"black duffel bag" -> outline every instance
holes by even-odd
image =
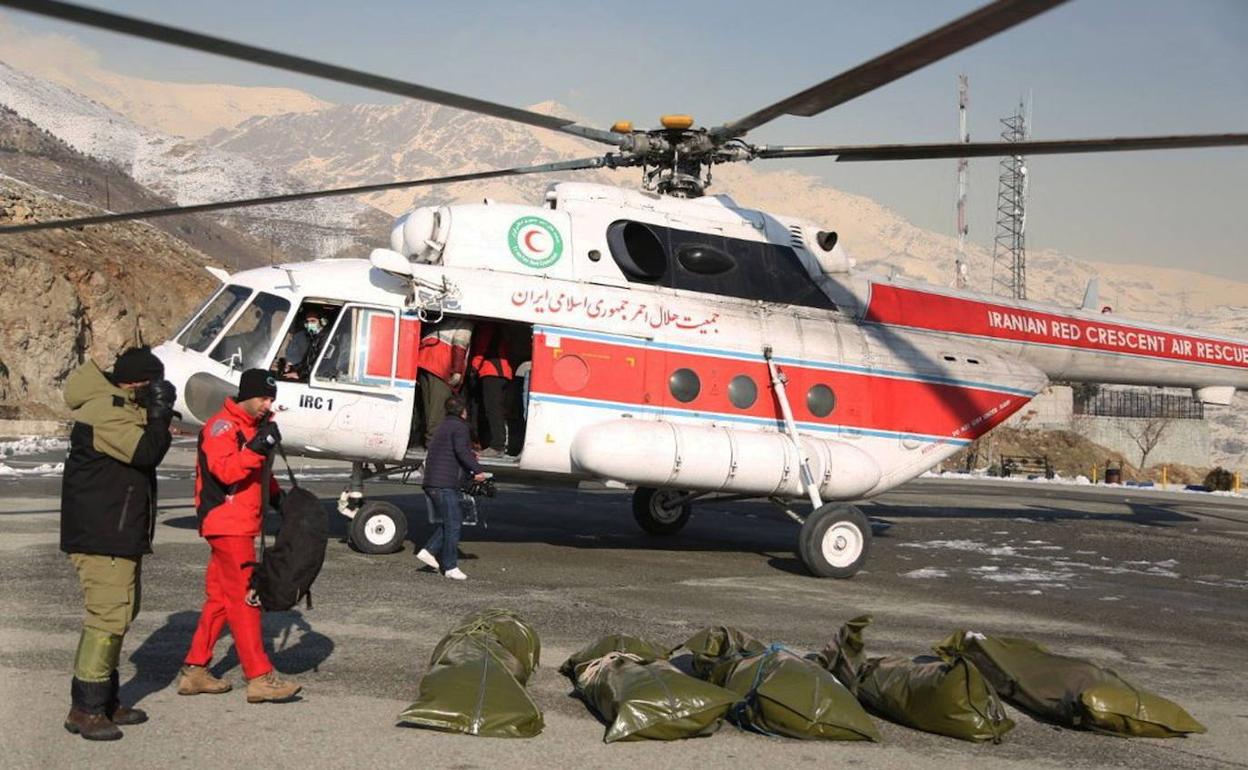
[[[255,592],[262,608],[267,611],[287,611],[303,599],[311,609],[310,589],[324,563],[328,537],[328,520],[319,500],[311,491],[299,486],[280,443],[276,446],[281,454],[291,482],[291,489],[284,494],[280,503],[281,524],[272,546],[266,546],[262,525],[261,530],[262,557],[254,565],[250,585]],[[268,510],[269,478],[272,460],[270,455],[262,481],[262,510]]]

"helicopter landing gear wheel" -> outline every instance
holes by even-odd
[[[349,538],[352,545],[361,552],[369,554],[384,554],[396,552],[401,548],[407,532],[407,518],[403,511],[393,504],[382,501],[368,501],[361,506],[351,521],[349,529]]]
[[[672,506],[672,501],[686,494],[677,490],[659,490],[652,488],[639,487],[634,493],[632,504],[634,517],[639,526],[648,534],[662,536],[675,534],[685,526],[692,514],[692,505],[688,503]]]
[[[856,574],[867,559],[872,537],[871,526],[867,519],[856,506],[830,503],[819,508],[807,517],[799,533],[798,554],[809,571],[817,577],[849,578]]]

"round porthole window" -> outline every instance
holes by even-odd
[[[757,400],[758,391],[756,383],[748,375],[736,375],[730,382],[728,388],[728,394],[730,402],[739,409],[746,409],[752,406]]]
[[[828,416],[836,407],[836,398],[834,392],[828,385],[818,384],[808,390],[806,401],[809,412],[813,415],[820,418]]]
[[[698,376],[692,369],[682,368],[673,372],[669,378],[669,390],[672,396],[678,401],[685,403],[693,401],[700,394],[700,380]]]

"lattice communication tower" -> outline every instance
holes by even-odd
[[[1025,231],[1027,184],[1027,171],[1025,159],[1021,154],[1002,157],[1000,168],[996,234],[994,243],[992,287],[993,294],[1021,299],[1026,299]],[[1024,106],[1021,102],[1015,113],[1001,121],[1003,127],[1001,138],[1008,142],[1024,141],[1028,134]]]

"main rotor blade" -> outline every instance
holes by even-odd
[[[983,157],[999,156],[1060,154],[1220,147],[1248,145],[1248,133],[1103,138],[1093,139],[1004,142],[911,144],[843,146],[757,146],[753,157],[760,158],[794,158],[836,156],[836,161],[877,161]]]
[[[0,5],[27,12],[120,33],[360,87],[430,102],[520,123],[554,130],[610,145],[619,145],[621,137],[608,131],[577,125],[574,121],[516,108],[298,56],[283,53],[126,16],[55,0],[0,0]]]
[[[737,137],[782,115],[815,116],[830,108],[849,101],[1027,20],[1067,0],[998,0],[950,23],[839,75],[742,118],[713,129],[711,134],[722,139]]]
[[[448,176],[286,194],[252,198],[75,218],[19,225],[0,226],[0,236],[43,230],[68,228],[135,220],[143,220],[178,215],[210,212],[330,197],[352,195],[407,188],[445,184],[538,173],[546,173],[614,166],[614,156],[603,156],[531,166],[461,174]]]

